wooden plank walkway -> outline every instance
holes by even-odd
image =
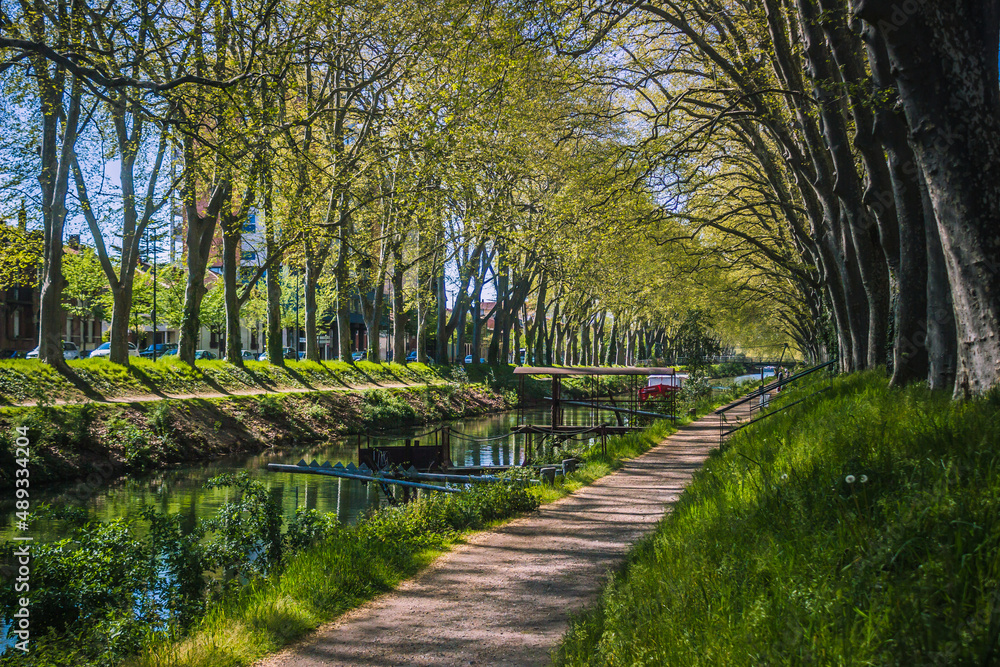
[[[719,441],[718,417],[710,415],[683,428],[645,454],[627,463],[622,469],[534,513],[492,531],[477,534],[394,591],[340,617],[301,642],[259,664],[268,667],[314,667],[320,665],[545,665],[573,616],[594,600],[610,570],[620,563],[631,544],[652,529]]]

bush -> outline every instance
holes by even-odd
[[[414,424],[418,415],[415,410],[400,393],[384,389],[374,389],[362,393],[362,420],[377,429],[386,429]]]
[[[712,376],[716,378],[721,378],[737,376],[746,374],[746,365],[740,362],[732,361],[714,365],[712,368]]]

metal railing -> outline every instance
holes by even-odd
[[[787,409],[831,388],[833,375],[831,373],[829,385],[802,398],[782,406],[775,410],[765,412],[769,406],[771,394],[780,391],[790,384],[812,374],[835,365],[838,360],[832,360],[796,373],[786,378],[782,377],[751,392],[743,398],[713,412],[720,417],[720,446],[725,437],[750,425]],[[727,413],[735,408],[742,406],[749,403],[749,419],[730,425]],[[759,416],[754,417],[755,407]]]

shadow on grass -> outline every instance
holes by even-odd
[[[54,366],[54,370],[60,374],[89,399],[94,401],[107,402],[108,399],[82,378],[66,364]]]
[[[231,396],[233,393],[228,390],[213,377],[204,370],[195,364],[191,367],[194,372],[200,375],[204,382],[214,390],[219,393],[224,395]]]
[[[334,379],[336,383],[337,383],[345,388],[351,388],[351,385],[342,377],[332,369],[324,362],[320,361],[321,362],[317,362],[326,373]]]
[[[392,367],[393,364],[389,363],[382,363],[381,366],[385,371],[386,373],[399,382],[403,384],[410,384],[413,380],[407,380],[402,377],[395,372]],[[399,363],[395,365],[400,366]]]
[[[134,378],[150,392],[151,394],[162,397],[166,397],[166,395],[145,371],[131,364],[128,366],[130,375]]]
[[[357,363],[352,361],[351,364],[354,368],[356,372],[363,376],[367,383],[377,386],[381,386],[381,384],[371,375],[363,369],[359,367]]]
[[[252,378],[253,386],[259,387],[269,391],[275,391],[278,386],[275,382],[271,381],[266,375],[256,372],[248,367],[244,366],[243,371]]]
[[[286,365],[284,368],[286,373],[292,377],[301,384],[301,385],[310,390],[315,390],[318,389],[307,382],[305,377],[300,373],[291,368],[290,366]]]

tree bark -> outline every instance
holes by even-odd
[[[451,363],[448,344],[449,335],[447,331],[447,296],[443,262],[434,277],[435,285],[435,300],[437,312],[435,357],[439,364],[447,364]]]
[[[242,218],[231,215],[224,215],[223,228],[223,281],[226,322],[225,331],[225,360],[243,369],[240,307],[238,288],[238,260],[241,241],[241,232]]]
[[[924,190],[916,162],[906,136],[905,116],[891,108],[897,98],[886,51],[880,34],[869,26],[863,32],[876,88],[887,101],[876,105],[874,131],[885,150],[889,166],[893,199],[899,222],[899,253],[894,331],[892,385],[900,386],[928,378],[928,349],[926,343],[926,323],[929,289],[927,267],[928,252],[924,221],[926,216],[934,226],[933,210],[925,210]],[[883,198],[880,192],[872,206],[880,205]]]
[[[954,391],[957,368],[957,332],[950,280],[938,230],[938,226],[926,187],[922,187],[926,222],[924,226],[927,257],[926,310],[926,344],[928,359],[928,385],[931,390]]]
[[[281,336],[281,286],[278,278],[281,267],[280,258],[275,257],[279,252],[277,240],[277,222],[274,218],[273,201],[273,185],[269,169],[265,167],[263,200],[265,217],[265,245],[268,259],[276,258],[274,262],[265,274],[266,304],[266,349],[268,362],[272,365],[284,367]]]
[[[334,267],[334,272],[336,295],[336,312],[338,339],[338,359],[348,363],[352,363],[352,345],[350,323],[350,292],[352,287],[350,283],[348,261],[348,240],[351,235],[351,220],[346,201],[341,206],[339,218],[339,231],[337,261]]]
[[[935,214],[951,286],[958,333],[958,361],[955,395],[961,397],[985,393],[1000,380],[1000,236],[995,231],[1000,202],[1000,99],[997,55],[1000,44],[1000,0],[977,2],[913,2],[912,12],[886,0],[863,0],[856,3],[856,13],[880,32],[885,42],[910,132],[911,144],[924,175]]]
[[[405,328],[407,320],[403,293],[404,287],[404,270],[401,244],[395,244],[390,253],[392,260],[392,269],[390,275],[390,280],[392,292],[393,347],[393,362],[404,363],[406,356],[406,335]]]

